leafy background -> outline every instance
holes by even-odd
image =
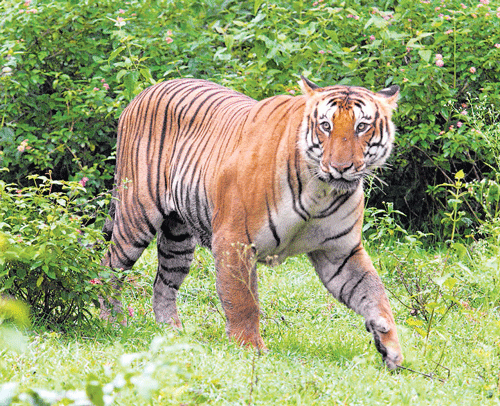
[[[491,0],[313,1],[147,1],[2,1],[0,9],[0,405],[181,404],[497,404],[500,397],[500,260],[500,64],[500,7]],[[128,325],[118,327],[99,320],[96,304],[99,294],[109,295],[109,272],[98,265],[104,247],[100,231],[112,184],[117,119],[125,106],[146,86],[180,76],[209,79],[260,99],[280,93],[297,94],[300,73],[323,86],[338,83],[360,85],[376,91],[391,84],[400,84],[402,97],[395,118],[399,131],[391,165],[368,183],[363,240],[388,290],[405,355],[404,369],[394,375],[380,367],[380,357],[363,328],[360,318],[326,294],[306,257],[290,258],[278,268],[259,267],[263,338],[271,350],[267,355],[240,349],[224,337],[224,317],[214,288],[215,270],[210,252],[198,248],[190,275],[178,295],[184,331],[166,334],[166,328],[155,323],[150,302],[156,264],[154,249],[147,249],[132,271],[124,272],[123,302]]]
[[[406,222],[421,228],[430,221],[439,224],[441,194],[429,194],[429,188],[451,179],[457,170],[464,169],[467,180],[493,177],[491,167],[497,164],[498,147],[491,148],[484,136],[484,128],[497,122],[500,99],[499,65],[500,53],[500,11],[488,2],[428,1],[348,1],[241,2],[213,0],[201,3],[189,1],[124,1],[3,2],[0,30],[0,56],[4,65],[0,82],[1,124],[1,164],[11,170],[1,176],[8,182],[27,183],[26,175],[51,171],[53,179],[70,180],[90,179],[87,187],[95,193],[112,187],[113,157],[117,119],[124,106],[145,87],[163,80],[179,77],[194,77],[208,79],[236,89],[258,99],[286,92],[297,93],[297,75],[304,74],[321,85],[343,83],[378,90],[390,84],[398,84],[403,88],[399,111],[395,119],[400,131],[391,169],[378,175],[391,186],[373,190],[372,203],[380,207],[383,200],[393,201],[396,208],[407,215]],[[468,124],[473,113],[482,115],[473,125]],[[23,141],[28,148],[17,150]]]

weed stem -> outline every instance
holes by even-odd
[[[398,369],[401,369],[409,371],[423,376],[433,380],[436,379],[441,382],[445,384],[446,380],[441,378],[434,377],[432,374],[428,374],[413,370],[409,368],[402,366],[398,366]]]

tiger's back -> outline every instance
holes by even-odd
[[[105,228],[113,242],[103,262],[112,268],[130,268],[156,234],[158,247],[158,270],[154,285],[153,306],[157,320],[181,327],[176,305],[177,291],[189,271],[196,242],[212,248],[217,269],[217,290],[227,317],[226,334],[240,342],[265,348],[259,332],[259,312],[255,262],[270,257],[280,260],[299,253],[307,253],[324,285],[337,299],[365,317],[368,329],[374,336],[377,347],[389,367],[394,368],[402,359],[393,318],[382,284],[361,243],[363,200],[362,179],[375,167],[382,165],[390,152],[394,133],[390,115],[397,99],[396,86],[375,94],[365,89],[340,86],[320,88],[303,78],[303,96],[277,96],[258,102],[244,95],[207,81],[188,79],[163,82],[145,90],[125,109],[120,118],[118,134],[115,201],[110,213],[112,218]]]
[[[261,187],[268,187],[272,180],[268,177],[264,179],[266,172],[257,158],[246,160],[245,155],[264,156],[269,154],[268,163],[272,159],[281,140],[269,136],[276,133],[275,129],[260,136],[250,129],[254,126],[262,127],[262,123],[280,121],[273,117],[280,114],[279,106],[282,98],[289,100],[289,96],[279,96],[260,103],[242,94],[207,81],[186,79],[165,82],[149,88],[142,93],[125,109],[120,118],[118,131],[117,162],[115,178],[116,185],[125,189],[119,193],[122,201],[127,193],[145,215],[139,222],[151,222],[150,229],[158,230],[158,225],[168,213],[177,212],[189,226],[200,244],[210,247],[211,241],[213,203],[218,189],[224,195],[227,184],[220,180],[225,168],[233,161],[238,165],[249,164],[244,170],[245,184],[267,183]],[[152,214],[156,207],[162,216]],[[131,233],[135,233],[136,225],[131,226]]]
[[[197,206],[211,207],[203,187],[203,183],[212,181],[215,177],[216,163],[221,153],[228,157],[238,144],[238,140],[228,134],[232,126],[242,126],[248,110],[257,102],[243,95],[207,81],[189,80],[175,80],[161,83],[145,90],[125,109],[120,118],[118,131],[117,162],[115,181],[118,188],[131,183],[127,187],[130,191],[119,191],[120,195],[130,193],[136,204],[142,207],[143,217],[140,221],[151,221],[150,230],[154,235],[165,215],[173,211],[179,211],[185,203],[186,207],[182,210],[187,216],[186,209],[190,212]],[[200,242],[209,243],[209,213],[199,213],[202,218],[198,219],[191,215],[188,220],[193,228],[200,234]],[[198,158],[201,150],[204,154],[203,162]],[[130,232],[134,233],[135,225],[133,225]],[[186,193],[190,198],[186,203]],[[195,220],[202,220],[198,225]]]

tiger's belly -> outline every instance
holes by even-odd
[[[291,197],[282,201],[276,211],[271,214],[273,227],[270,227],[270,221],[263,225],[255,239],[254,244],[258,254],[258,260],[262,262],[275,261],[279,263],[289,256],[320,250],[333,250],[342,251],[351,249],[353,245],[359,242],[361,237],[361,219],[363,211],[363,191],[361,187],[351,195],[326,198],[322,201],[312,199],[304,205],[310,217],[306,219],[295,210]]]

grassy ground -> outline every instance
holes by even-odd
[[[89,397],[97,404],[140,405],[250,404],[255,405],[470,405],[499,404],[499,363],[500,327],[496,299],[486,300],[484,296],[492,295],[495,277],[486,273],[483,280],[465,281],[467,263],[455,259],[442,269],[445,259],[439,254],[418,253],[395,247],[396,254],[371,247],[372,255],[389,290],[403,348],[407,370],[391,373],[384,368],[361,318],[329,296],[306,259],[302,257],[292,258],[276,268],[259,267],[263,338],[271,351],[264,354],[238,347],[226,340],[222,312],[215,290],[214,268],[210,253],[199,249],[190,275],[181,289],[179,305],[184,331],[179,333],[155,324],[151,306],[151,288],[156,258],[153,250],[149,249],[136,266],[138,273],[125,293],[125,300],[134,314],[126,328],[101,325],[90,328],[81,327],[66,333],[49,332],[40,327],[28,333],[25,349],[17,353],[9,349],[0,350],[0,382],[16,383],[17,387],[3,386],[0,390],[0,404],[8,404],[9,390],[16,395],[12,404],[30,404],[37,396],[33,390],[39,388],[46,390],[36,392],[49,402],[40,404],[69,404],[72,398],[78,404],[90,404],[85,399]],[[418,285],[419,273],[432,268],[440,274],[454,274],[453,295],[448,302],[445,286],[438,293],[427,285],[427,303],[436,299],[434,318],[429,329],[425,321],[425,308],[419,313],[407,307],[414,299],[403,286]],[[402,267],[414,269],[401,280]],[[442,303],[452,306],[449,311],[442,311]],[[427,341],[422,330],[430,331]]]

